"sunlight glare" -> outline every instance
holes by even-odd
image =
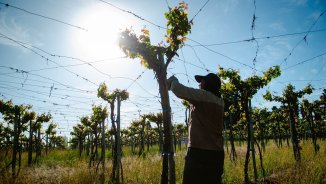
[[[128,22],[121,13],[100,4],[97,5],[86,10],[79,19],[81,25],[89,30],[87,31],[79,31],[75,33],[75,40],[77,40],[76,49],[84,56],[88,58],[101,58],[99,59],[108,58],[118,57],[124,55],[118,46],[117,42],[119,31],[127,27]],[[130,21],[129,24],[130,27]]]

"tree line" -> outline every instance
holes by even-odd
[[[14,105],[12,100],[6,101],[0,99],[0,111],[3,121],[0,121],[0,148],[4,158],[10,158],[11,153],[11,159],[4,159],[1,165],[0,171],[1,173],[7,170],[11,165],[11,170],[13,178],[18,174],[22,164],[22,152],[28,152],[27,166],[29,167],[36,163],[38,163],[42,155],[42,150],[45,150],[45,154],[47,155],[49,150],[55,148],[65,148],[66,146],[64,137],[57,134],[56,127],[57,129],[57,124],[53,122],[51,114],[44,114],[46,113],[38,114],[30,109],[33,107],[30,105]],[[47,129],[43,130],[45,123],[48,123]],[[16,168],[18,164],[18,173]]]
[[[301,157],[300,141],[311,140],[316,154],[320,148],[317,141],[326,138],[325,111],[325,102],[326,92],[325,88],[319,99],[312,101],[303,98],[305,94],[311,94],[313,90],[312,85],[307,85],[303,90],[297,90],[290,84],[286,86],[281,96],[272,95],[268,90],[263,96],[266,100],[281,102],[279,107],[274,106],[270,109],[266,108],[251,107],[250,98],[241,99],[241,88],[236,88],[234,84],[239,84],[240,79],[237,71],[220,69],[219,74],[225,80],[222,86],[222,95],[225,101],[224,134],[225,145],[230,160],[235,161],[237,157],[235,142],[246,145],[249,149],[253,148],[247,144],[255,144],[261,154],[264,150],[268,141],[272,141],[277,147],[292,146],[295,160],[300,161]],[[121,161],[123,154],[122,147],[129,148],[131,154],[140,156],[145,158],[150,149],[155,146],[159,154],[163,154],[163,141],[164,137],[163,128],[163,116],[162,112],[142,114],[139,118],[132,121],[128,127],[120,129],[120,116],[115,109],[118,104],[120,109],[121,101],[128,99],[128,92],[123,90],[115,90],[111,93],[107,93],[107,86],[103,82],[98,90],[98,96],[108,102],[110,111],[106,106],[93,105],[91,116],[84,116],[80,118],[80,122],[74,126],[71,133],[70,148],[79,150],[79,156],[84,155],[89,158],[89,166],[99,167],[100,162],[105,169],[105,150],[110,152],[113,168],[110,179],[114,183],[123,183],[123,168]],[[31,166],[39,161],[42,155],[47,155],[48,151],[55,148],[67,148],[63,137],[56,134],[57,125],[52,120],[51,114],[37,114],[31,110],[32,105],[14,105],[12,101],[0,100],[0,111],[4,120],[0,123],[0,146],[3,154],[10,159],[2,165],[1,172],[7,171],[11,165],[12,177],[16,176],[22,164],[21,156],[24,151],[28,154],[27,166]],[[176,123],[172,129],[174,150],[181,150],[181,145],[187,143],[187,123]],[[189,104],[184,100],[185,114],[185,122],[189,120]],[[231,78],[237,76],[238,83]],[[243,100],[247,100],[248,107],[244,104]],[[43,130],[45,122],[49,125]],[[110,126],[104,122],[111,122]]]

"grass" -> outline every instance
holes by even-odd
[[[271,183],[326,183],[326,141],[318,141],[320,148],[319,153],[315,155],[310,141],[301,143],[302,149],[302,158],[301,162],[295,162],[293,157],[292,148],[285,146],[278,148],[272,143],[268,144],[263,155],[263,163],[267,176],[263,178],[259,162],[259,158],[256,153],[256,159],[259,176],[258,183],[267,183],[268,180]],[[23,154],[23,166],[15,182],[16,183],[99,183],[99,174],[101,170],[97,173],[95,167],[88,167],[88,158],[84,156],[79,159],[77,150],[51,150],[47,156],[43,156],[38,164],[30,168],[26,168],[26,156]],[[124,157],[122,158],[124,177],[124,183],[159,183],[162,164],[161,156],[157,153],[158,148],[154,147],[144,156],[139,157],[130,154],[130,148],[124,148]],[[226,153],[223,179],[223,183],[243,183],[244,177],[243,170],[245,154],[245,145],[236,148],[238,157],[237,162],[231,162],[228,155],[227,150]],[[184,163],[185,148],[184,146],[180,152],[178,148],[175,158],[176,168],[176,177],[177,183],[181,183]],[[105,172],[106,184],[109,180],[112,169],[111,160],[107,160]],[[0,183],[12,183],[10,171],[1,175]],[[249,173],[249,177],[253,180],[253,175],[252,162],[250,162]]]
[[[318,154],[315,155],[312,144],[308,141],[301,144],[302,148],[301,155],[302,158],[300,162],[295,162],[292,151],[292,147],[283,146],[282,148],[277,148],[274,144],[270,143],[268,144],[264,153],[263,154],[263,164],[266,174],[265,178],[262,177],[262,171],[260,167],[258,154],[256,156],[256,160],[258,173],[260,177],[259,181],[263,182],[264,180],[267,184],[267,181],[274,183],[326,183],[326,142],[324,141],[319,143],[321,147]],[[241,152],[237,152],[240,159],[235,163],[230,162],[230,160],[226,157],[225,164],[225,168],[223,179],[224,183],[242,183],[244,176],[243,169],[245,154],[244,150]],[[249,175],[252,180],[254,178],[252,166],[252,162],[250,162],[250,171]]]

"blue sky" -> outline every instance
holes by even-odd
[[[165,27],[166,23],[163,13],[168,10],[168,6],[175,6],[179,1],[164,0],[160,1],[145,0],[141,1],[115,0],[105,1],[125,10],[130,11],[144,19],[143,20],[101,1],[77,0],[72,1],[56,0],[34,0],[30,1],[14,0],[0,0],[0,2],[26,10],[24,11],[0,4],[0,95],[3,100],[13,99],[14,104],[31,104],[36,113],[49,112],[53,115],[53,122],[57,123],[61,134],[68,135],[73,125],[79,122],[81,116],[90,115],[92,104],[107,104],[96,97],[97,85],[104,81],[108,84],[109,90],[126,89],[130,92],[130,99],[122,103],[122,126],[128,126],[131,120],[139,118],[139,114],[160,111],[158,87],[152,71],[144,68],[137,59],[133,60],[125,58],[116,43],[118,31],[131,27],[137,34],[144,27],[150,30],[152,44],[157,44],[164,40],[165,30],[157,26]],[[264,101],[261,96],[268,89],[279,95],[287,84],[292,83],[297,89],[301,89],[310,82],[316,90],[306,98],[312,100],[317,99],[325,87],[326,75],[326,13],[320,16],[326,8],[326,0],[280,0],[270,1],[256,0],[256,11],[253,0],[224,0],[218,1],[193,0],[185,2],[189,5],[189,19],[195,16],[192,31],[186,44],[179,52],[179,58],[169,65],[168,75],[176,75],[181,83],[197,89],[198,85],[192,77],[197,74],[205,75],[208,71],[217,72],[218,66],[240,70],[241,77],[245,78],[254,74],[261,75],[261,72],[275,65],[281,65],[282,75],[258,92],[252,103],[255,107],[270,107],[277,104]],[[184,122],[184,109],[178,99],[171,93],[171,100],[174,122]],[[253,36],[258,38],[258,51],[255,66],[253,64],[257,48],[256,42],[245,41]],[[252,20],[254,12],[257,18],[255,22],[255,30],[251,30]],[[62,23],[25,12],[26,11],[58,20]],[[19,73],[10,68],[19,69]],[[306,41],[302,38],[307,34]]]

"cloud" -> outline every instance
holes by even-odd
[[[311,68],[311,73],[316,74],[318,73],[318,70],[314,68],[312,70]]]
[[[310,18],[314,20],[315,20],[320,16],[321,12],[319,11],[315,11],[311,13],[308,18]]]
[[[314,21],[315,22],[317,20],[321,13],[322,12],[317,10],[315,11],[314,11],[305,18],[304,24],[308,27],[310,27]]]
[[[290,4],[299,6],[303,6],[306,5],[308,0],[290,0]]]
[[[289,73],[293,75],[294,74],[296,73],[295,70],[290,70]]]
[[[18,23],[14,17],[9,17],[6,12],[0,12],[0,33],[4,35],[0,35],[0,44],[1,44],[9,46],[20,47],[20,46],[10,40],[6,39],[6,37],[8,37],[18,41],[21,41],[30,43],[32,41],[31,40],[28,29],[25,28]]]
[[[276,22],[271,24],[267,27],[269,27],[274,30],[280,32],[286,32],[287,31],[285,27],[284,27],[282,23],[281,23]]]
[[[280,49],[277,47],[269,45],[265,46],[264,46],[261,50],[259,54],[260,59],[267,61],[271,61],[272,62],[267,64],[269,65],[272,64],[276,61],[280,61],[282,59],[283,55]]]
[[[286,51],[284,52],[287,53],[292,50],[293,46],[289,43],[291,41],[288,39],[278,39],[280,40],[275,40],[275,44],[278,48],[282,48]]]
[[[236,8],[240,2],[239,0],[228,0],[224,9],[224,12],[227,13],[232,10]]]
[[[284,59],[284,58],[292,48],[291,44],[289,44],[288,39],[281,38],[279,39],[275,39],[273,40],[273,44],[269,44],[265,46],[261,46],[259,56],[259,60],[263,60],[264,62],[265,67],[267,68],[267,66],[276,65],[281,63]]]

